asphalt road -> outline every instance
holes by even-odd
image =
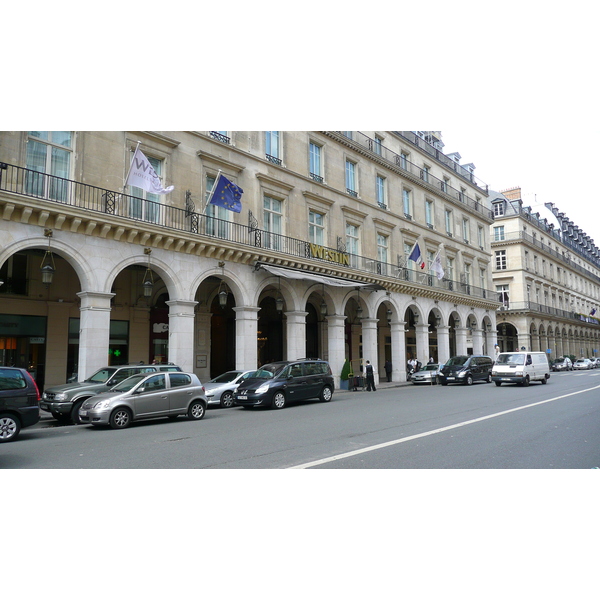
[[[547,385],[533,384],[527,388],[510,385],[496,386],[480,382],[470,386],[405,386],[369,392],[336,392],[331,403],[306,402],[279,410],[210,409],[204,420],[194,423],[181,418],[173,422],[163,419],[135,423],[127,430],[98,429],[88,426],[59,425],[46,418],[36,426],[23,430],[15,442],[0,445],[0,468],[9,469],[270,469],[293,468],[347,469],[585,469],[600,467],[600,369],[586,372],[553,374]]]

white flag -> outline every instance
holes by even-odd
[[[441,262],[440,253],[438,252],[431,265],[431,270],[435,273],[436,273],[438,280],[440,280],[444,277],[445,273]]]
[[[161,181],[146,156],[137,148],[134,154],[126,184],[137,187],[154,194],[167,194],[174,190],[174,186],[163,188]]]

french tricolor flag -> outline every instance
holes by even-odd
[[[420,247],[416,242],[408,258],[416,263],[421,269],[425,269],[425,262],[421,254]]]

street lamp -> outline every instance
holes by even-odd
[[[143,295],[147,298],[151,297],[154,283],[151,269],[150,268],[150,257],[152,250],[151,248],[145,248],[144,253],[148,256],[147,267],[143,279],[144,280],[142,285],[143,289]]]
[[[41,275],[43,284],[47,287],[52,284],[54,274],[56,270],[53,255],[50,248],[52,233],[53,233],[51,229],[44,229],[44,236],[48,238],[48,248],[45,253],[40,266]]]

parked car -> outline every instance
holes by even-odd
[[[95,426],[108,425],[114,429],[122,429],[128,427],[132,421],[151,418],[163,417],[176,418],[180,415],[185,415],[192,420],[199,420],[204,417],[207,405],[205,390],[197,376],[193,374],[180,372],[159,373],[153,372],[133,375],[115,386],[109,391],[97,394],[83,402],[79,411],[80,423],[88,423]]]
[[[135,374],[171,371],[181,371],[181,367],[171,364],[131,364],[127,365],[105,367],[97,371],[90,377],[82,382],[75,382],[55,386],[45,389],[40,402],[40,409],[51,413],[54,418],[61,421],[79,423],[79,409],[85,400],[98,393],[107,391],[120,382]]]
[[[430,363],[425,365],[418,371],[411,376],[412,384],[419,384],[423,383],[432,384],[437,384],[437,377],[440,365],[435,363]]]
[[[589,359],[592,362],[593,368],[599,368],[600,366],[600,359],[595,357],[593,357]]]
[[[256,370],[242,371],[233,370],[235,371],[228,371],[212,379],[204,385],[209,406],[211,404],[220,404],[221,407],[228,408],[233,406],[233,394],[241,381],[251,375]]]
[[[573,364],[570,358],[565,357],[563,358],[559,358],[554,360],[551,367],[552,371],[568,371],[573,370]]]
[[[27,370],[19,368],[1,366],[0,371],[0,443],[9,442],[15,440],[19,434],[21,429],[32,425],[38,422],[40,418],[39,405],[40,395],[36,383]]]
[[[334,388],[334,382],[329,364],[322,360],[305,359],[294,361],[282,361],[266,364],[256,371],[253,376],[241,381],[234,395],[234,405],[248,408],[255,406],[266,406],[276,409],[281,409],[289,402],[314,398],[319,398],[323,402],[328,402],[332,399]]]
[[[591,360],[586,358],[581,358],[574,362],[574,369],[581,370],[583,370],[592,369],[593,367]]]
[[[499,354],[494,365],[492,373],[492,379],[497,387],[504,383],[516,383],[521,385],[528,386],[533,381],[539,381],[545,385],[550,377],[550,367],[546,353],[542,352],[508,352]]]
[[[491,382],[492,378],[491,374],[493,363],[491,357],[482,355],[461,355],[450,358],[439,370],[438,377],[440,384],[445,386],[449,383],[461,383],[467,385],[471,385],[476,381],[480,381]]]

